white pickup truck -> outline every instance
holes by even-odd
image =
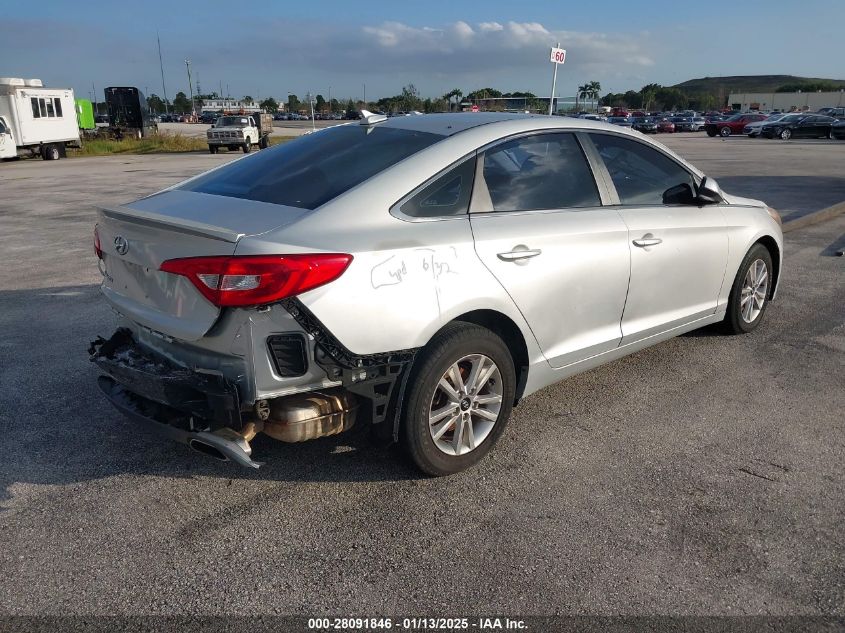
[[[231,151],[241,150],[245,153],[249,153],[254,145],[262,149],[269,147],[269,136],[272,131],[272,115],[261,113],[247,115],[227,115],[219,117],[207,132],[207,140],[210,153],[215,154],[222,146]]]

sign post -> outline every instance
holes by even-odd
[[[556,80],[558,65],[565,63],[566,50],[560,48],[560,42],[558,42],[557,47],[551,48],[550,58],[550,62],[554,64],[553,78],[548,115],[553,115],[555,88],[556,90]]]

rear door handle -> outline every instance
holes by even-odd
[[[638,247],[642,248],[647,247],[658,245],[662,243],[662,239],[654,237],[651,233],[646,233],[642,238],[633,240],[633,244]]]
[[[508,252],[498,253],[497,256],[500,260],[510,262],[519,262],[538,256],[543,252],[539,249],[529,249],[523,246],[521,249],[518,245],[513,251]]]

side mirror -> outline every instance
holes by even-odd
[[[698,190],[697,201],[701,204],[717,204],[723,202],[724,199],[722,191],[716,180],[705,176],[700,183]]]

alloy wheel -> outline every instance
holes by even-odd
[[[765,262],[761,259],[757,259],[751,265],[746,274],[741,293],[740,308],[741,317],[747,324],[755,321],[762,311],[766,300],[769,283],[768,269]]]
[[[441,452],[451,455],[463,455],[476,449],[491,433],[498,419],[502,404],[503,385],[500,370],[493,360],[482,354],[470,354],[453,363],[440,378],[429,407],[429,431],[436,446]]]

